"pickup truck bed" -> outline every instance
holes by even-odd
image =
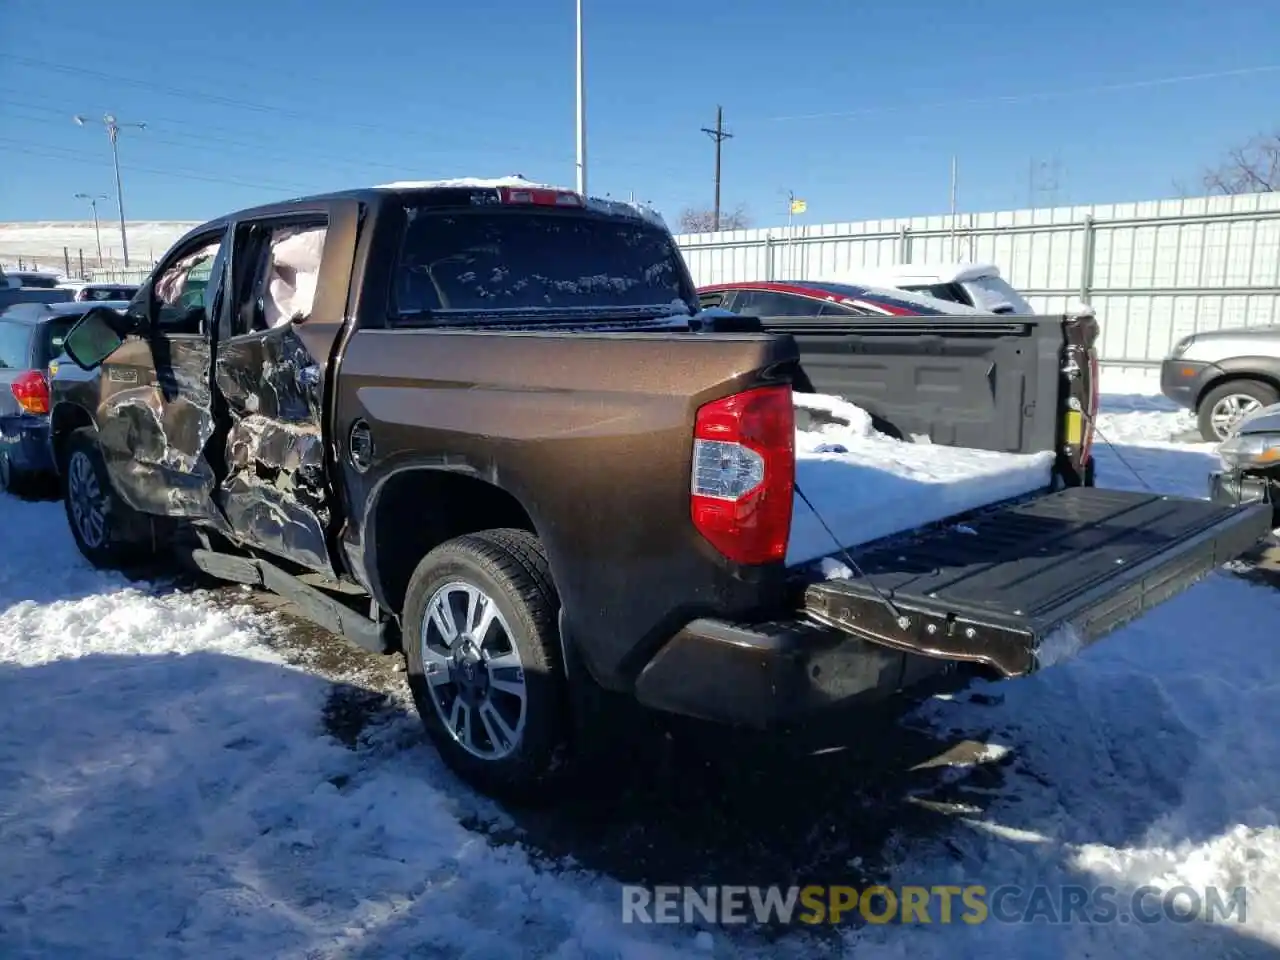
[[[1078,377],[1064,390],[1064,352],[1096,336],[1096,320],[1059,315],[901,318],[891,320],[847,318],[817,320],[761,317],[764,331],[791,334],[797,345],[810,390],[844,398],[872,414],[880,428],[929,443],[983,450],[1029,454],[1052,451],[1059,456],[1058,470],[1069,474],[1078,468],[1083,427],[1080,413],[1067,410],[1064,394],[1067,388],[1087,409],[1092,388],[1092,372],[1081,356]]]

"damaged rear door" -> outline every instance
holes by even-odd
[[[862,574],[812,583],[806,589],[805,610],[815,620],[877,644],[927,656],[981,664],[1006,677],[1024,675],[1068,657],[1193,585],[1218,567],[1245,553],[1271,530],[1271,505],[1230,506],[1157,494],[1073,486],[1020,503],[1001,505],[958,524],[856,549],[847,558]]]
[[[237,541],[328,575],[333,575],[328,544],[333,499],[328,492],[322,421],[326,365],[345,312],[346,279],[350,272],[349,242],[342,236],[337,238],[346,262],[326,271],[342,283],[321,284],[320,269],[335,212],[340,233],[350,228],[340,209],[325,207],[239,222],[235,229],[232,281],[234,296],[221,319],[215,352],[214,383],[225,408],[224,470],[216,496]]]

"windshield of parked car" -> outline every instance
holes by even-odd
[[[974,305],[981,309],[993,312],[1010,312],[1020,315],[1032,315],[1036,312],[1027,301],[1009,284],[1003,278],[986,276],[965,282],[974,300]]]
[[[678,249],[666,229],[641,219],[573,211],[503,211],[449,212],[411,208],[395,281],[393,311],[402,316],[450,311],[480,313],[611,309],[629,312],[631,308],[668,307],[674,301],[692,302],[694,293]]]
[[[87,287],[84,291],[81,299],[87,301],[100,301],[129,300],[135,295],[137,287]]]
[[[902,284],[901,289],[905,291],[967,306],[971,305],[964,295],[963,288],[955,284],[939,283],[937,284]]]

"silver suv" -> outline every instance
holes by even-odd
[[[1196,413],[1202,437],[1209,442],[1218,443],[1225,439],[1243,416],[1280,401],[1280,326],[1229,329],[1197,333],[1180,339],[1162,365],[1161,386],[1165,396]]]

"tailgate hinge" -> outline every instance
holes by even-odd
[[[888,648],[935,658],[978,663],[992,667],[1007,677],[1024,675],[1036,669],[1034,650],[1036,641],[1030,632],[996,624],[979,622],[950,612],[923,610],[896,600],[897,616],[875,595],[862,595],[853,582],[846,582],[841,590],[836,581],[824,581],[808,586],[805,597],[806,612],[818,622]]]

